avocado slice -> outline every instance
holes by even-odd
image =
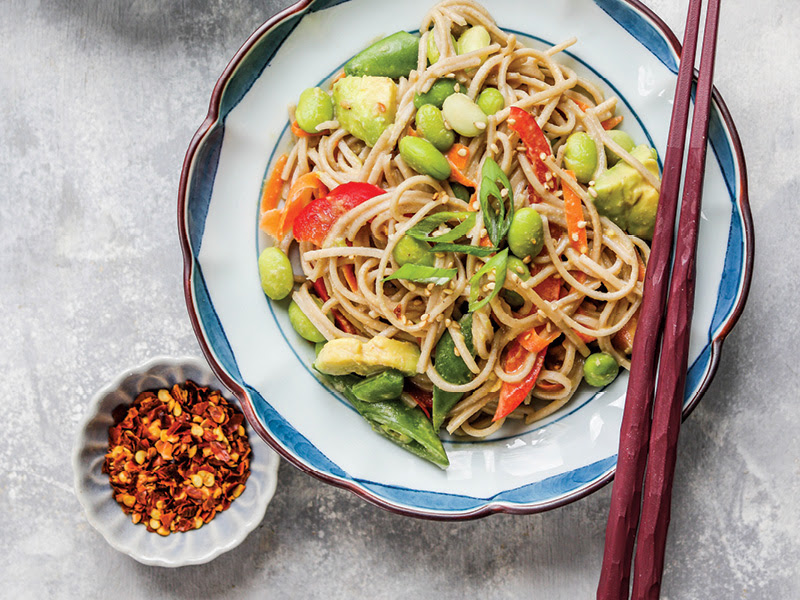
[[[598,177],[594,186],[597,196],[594,203],[599,213],[615,222],[618,226],[630,233],[646,240],[652,240],[659,197],[658,191],[643,178],[641,174],[627,163],[621,161]],[[631,155],[642,163],[649,171],[658,177],[659,173],[655,150],[646,145],[639,145],[631,151]]]
[[[329,375],[339,375],[354,373],[364,376],[369,376],[388,369],[395,369],[407,376],[414,376],[417,372],[416,368],[420,355],[419,347],[415,344],[381,336],[377,336],[366,342],[351,338],[342,338],[331,340],[322,347],[314,364],[315,368],[322,373]]]
[[[333,87],[333,98],[336,117],[342,127],[356,137],[362,140],[370,147],[374,146],[386,128],[394,122],[397,108],[397,84],[389,77],[349,76],[337,81]]]

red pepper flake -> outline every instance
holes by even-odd
[[[228,507],[243,491],[250,472],[249,466],[251,449],[243,424],[244,416],[217,391],[187,381],[168,390],[142,392],[130,407],[114,411],[115,425],[109,428],[109,447],[102,470],[108,474],[115,499],[132,520],[163,536],[198,528]]]

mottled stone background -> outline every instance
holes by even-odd
[[[255,598],[503,598],[580,599],[593,597],[599,571],[610,488],[553,512],[529,517],[498,516],[457,525],[397,517],[282,464],[278,490],[264,522],[241,546],[206,566],[173,570],[145,567],[111,549],[85,520],[73,492],[70,454],[77,426],[90,394],[120,370],[156,355],[200,355],[184,306],[176,225],[177,185],[185,148],[204,117],[214,81],[248,34],[290,0],[0,0],[0,366],[3,376],[0,406],[0,596],[10,598],[217,598],[232,594]],[[682,433],[664,592],[670,600],[755,598],[774,600],[799,598],[800,478],[797,269],[800,265],[797,222],[800,28],[800,3],[777,0],[728,0],[723,7],[716,80],[739,126],[749,164],[752,209],[759,241],[749,306],[727,343],[718,376]],[[675,29],[680,31],[688,0],[646,0]]]

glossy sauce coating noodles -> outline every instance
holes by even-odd
[[[551,340],[533,392],[508,417],[529,423],[544,418],[568,402],[580,383],[590,343],[613,356],[622,367],[629,368],[626,342],[619,336],[634,324],[642,293],[642,277],[649,250],[646,242],[627,233],[595,209],[593,187],[577,183],[564,169],[565,140],[576,131],[587,132],[599,152],[593,180],[607,171],[610,152],[639,172],[641,178],[658,191],[659,179],[613,139],[603,125],[615,114],[616,98],[605,98],[600,89],[557,61],[557,54],[577,41],[573,39],[547,50],[531,49],[497,27],[489,13],[475,2],[447,0],[435,6],[422,20],[417,69],[398,81],[396,117],[371,148],[332,119],[317,127],[325,134],[297,137],[283,169],[284,191],[312,170],[329,190],[348,182],[368,182],[386,191],[360,204],[337,219],[320,246],[308,241],[298,243],[304,277],[292,298],[327,340],[351,336],[365,341],[380,335],[419,344],[420,353],[414,382],[420,389],[464,393],[443,424],[451,434],[483,437],[497,430],[506,419],[492,420],[503,384],[523,382],[537,365],[540,353],[526,353],[515,368],[510,368],[511,345],[532,328],[539,338]],[[506,106],[489,117],[484,131],[474,137],[455,136],[467,150],[461,174],[478,185],[486,159],[494,159],[507,176],[517,210],[533,205],[543,221],[544,250],[526,263],[532,275],[525,281],[510,269],[501,286],[521,297],[523,304],[513,309],[502,294],[472,314],[473,359],[457,322],[466,309],[473,277],[491,257],[452,252],[435,253],[434,267],[456,269],[455,277],[443,285],[417,283],[401,279],[383,281],[399,268],[392,250],[407,231],[427,217],[442,211],[477,212],[477,220],[461,244],[486,245],[486,226],[476,193],[469,202],[457,198],[450,182],[417,173],[401,157],[396,146],[403,137],[414,134],[415,94],[426,92],[440,78],[456,78],[459,91],[474,101],[487,85],[500,91]],[[543,182],[510,118],[514,106],[531,114],[552,145],[552,155],[538,157],[548,172]],[[437,344],[447,329],[473,378],[462,385],[446,381],[431,362]],[[566,184],[581,203],[588,248],[578,252],[569,236],[563,189]],[[450,34],[477,25],[483,26],[492,38],[489,46],[458,55]],[[429,66],[426,52],[429,36],[433,36],[441,57]],[[493,273],[478,282],[484,294],[495,287]],[[329,297],[318,300],[312,282],[322,280]],[[286,252],[295,241],[290,232],[277,244]],[[353,327],[342,327],[339,320],[329,318],[335,311]]]

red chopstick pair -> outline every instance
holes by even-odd
[[[665,161],[661,192],[638,329],[634,342],[631,371],[621,429],[617,468],[609,512],[602,569],[597,592],[597,600],[628,600],[634,541],[636,550],[632,599],[659,599],[670,513],[671,494],[687,372],[690,330],[694,300],[696,251],[706,153],[716,43],[721,0],[709,0],[685,178],[678,238],[666,313],[664,317],[677,203],[680,186],[702,0],[690,0]],[[656,362],[663,324],[660,367]],[[657,370],[658,384],[653,401]]]

